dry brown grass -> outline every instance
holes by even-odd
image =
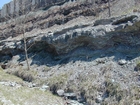
[[[37,72],[33,70],[28,70],[24,69],[21,67],[15,70],[7,70],[7,73],[14,75],[20,78],[25,81],[30,82],[31,82],[37,78]]]

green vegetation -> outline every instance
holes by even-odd
[[[15,76],[19,77],[25,81],[32,82],[35,78],[37,73],[35,71],[29,70],[28,71],[26,70],[20,69],[22,70],[18,70],[13,73]]]
[[[47,66],[45,66],[43,70],[43,72],[47,72],[51,70],[52,69]]]
[[[19,83],[22,83],[23,82],[21,78],[16,77],[16,76],[5,73],[0,67],[0,81],[15,81]]]
[[[41,105],[39,104],[44,105],[63,105],[63,103],[62,99],[53,95],[48,91],[44,92],[40,90],[38,89],[40,88],[29,88],[21,85],[20,87],[13,87],[5,85],[1,85],[0,83],[0,105],[8,105],[12,104],[17,105]],[[25,82],[20,78],[16,76],[9,74],[5,72],[0,68],[0,81],[15,82],[19,84],[21,84]],[[7,101],[6,102],[4,101],[3,103],[3,99]],[[10,100],[10,104],[9,102]]]
[[[135,71],[140,71],[140,62],[138,62],[135,68]]]
[[[27,73],[29,72],[24,72],[26,73],[17,71],[13,74],[15,75],[16,75],[16,76],[21,78],[25,81],[31,82],[33,80],[33,76],[30,74]]]
[[[34,81],[37,77],[37,72],[34,70],[30,70],[32,69],[28,70],[21,67],[17,67],[17,70],[12,70],[8,69],[7,72],[8,73],[18,77],[25,81],[30,82]]]
[[[140,102],[140,88],[135,86],[134,86],[132,90],[131,91],[132,97],[130,97],[134,100],[139,100]]]
[[[68,76],[66,73],[61,73],[63,74],[59,74],[54,76],[48,80],[49,86],[50,86],[50,90],[55,94],[57,90],[57,89],[61,89],[63,87],[67,80]]]
[[[67,74],[65,73],[60,74],[56,75],[49,79],[49,83],[52,84],[64,84],[65,82],[66,80],[67,82]]]
[[[115,83],[112,83],[111,80],[106,80],[105,82],[106,90],[107,94],[108,92],[108,96],[112,96],[117,95],[118,90],[119,88],[119,84]]]
[[[107,79],[105,82],[106,90],[106,94],[107,92],[108,97],[115,97],[115,100],[118,102],[120,102],[124,97],[126,95],[125,90],[123,90],[121,89],[119,84],[117,83],[112,82],[112,81]]]
[[[41,104],[45,105],[54,103],[54,105],[62,105],[61,102],[62,104],[62,100],[55,96],[54,96],[49,92],[44,92],[40,90],[34,89],[30,89],[25,87],[15,88],[6,86],[0,85],[0,90],[1,90],[0,94],[2,94],[2,98],[3,97],[7,100],[9,100],[16,105],[18,104],[23,105],[28,105],[26,104],[30,105],[28,104],[33,105],[39,105],[39,103],[43,103]],[[0,99],[0,103],[2,103],[1,101]]]

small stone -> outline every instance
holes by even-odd
[[[45,90],[49,89],[49,86],[45,85],[44,85],[43,84],[42,89],[47,89]]]
[[[12,82],[8,84],[12,87],[15,87],[16,85],[16,83],[14,82]]]
[[[74,93],[64,93],[65,96],[70,97],[76,96],[76,94]]]
[[[34,87],[36,87],[36,84],[34,83],[31,85]]]
[[[4,69],[8,68],[7,67],[7,65],[5,64],[1,64],[1,68]]]
[[[29,83],[28,86],[30,88],[36,87],[36,84],[32,83]]]
[[[77,99],[76,93],[64,93],[64,96],[68,98],[69,99],[73,100]]]
[[[123,59],[124,60],[119,60],[118,63],[119,65],[123,65],[127,64],[127,61]]]
[[[45,85],[44,85],[38,90],[44,91],[49,90],[49,86]]]
[[[95,99],[96,103],[101,103],[103,99],[101,98],[103,97],[99,96]]]
[[[63,96],[64,94],[64,90],[60,89],[58,91],[57,89],[57,93],[59,96]]]
[[[111,81],[114,82],[116,80],[112,79]]]

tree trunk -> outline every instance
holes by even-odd
[[[23,33],[24,45],[25,57],[26,58],[27,70],[30,70],[30,66],[28,57],[27,46],[25,34],[25,27]]]
[[[111,13],[110,6],[110,0],[108,0],[108,11],[109,17],[111,17]]]

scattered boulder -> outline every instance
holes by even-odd
[[[29,83],[28,86],[30,88],[36,87],[36,84],[32,83]]]
[[[49,90],[49,86],[47,85],[43,85],[39,90],[45,91]]]
[[[96,63],[99,64],[104,64],[108,61],[104,58],[100,59],[100,58],[96,60]]]
[[[0,65],[2,69],[6,69],[7,67],[7,65],[6,64],[2,64]]]
[[[58,91],[57,89],[57,94],[60,96],[64,96],[64,90],[60,89]]]
[[[119,60],[118,63],[119,65],[123,65],[127,64],[127,61],[123,59],[121,60]]]
[[[104,99],[100,96],[99,96],[95,99],[96,103],[101,103],[103,100]]]
[[[64,96],[68,98],[69,99],[77,99],[76,95],[77,96],[75,93],[64,93]]]

